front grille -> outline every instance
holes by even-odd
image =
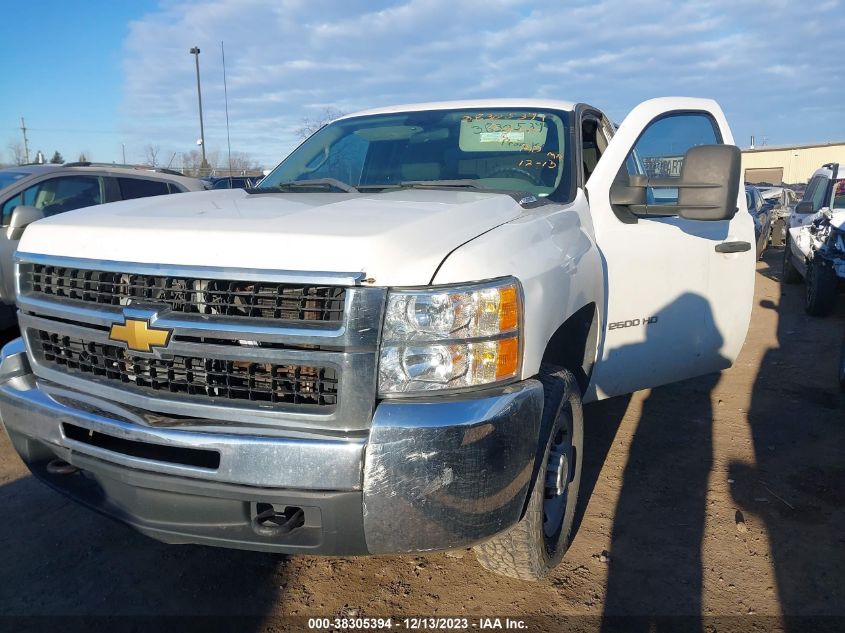
[[[39,363],[73,374],[96,377],[115,386],[126,386],[149,392],[181,394],[250,402],[281,404],[331,406],[337,405],[338,389],[337,373],[333,368],[248,361],[237,361],[178,355],[163,359],[135,355],[121,347],[94,342],[41,330],[31,330],[29,338],[33,353]]]
[[[121,306],[137,303],[167,306],[173,312],[230,317],[301,321],[319,321],[340,322],[343,317],[346,291],[343,287],[197,278],[99,271],[40,264],[30,264],[21,267],[21,286],[23,294],[48,299],[59,299],[76,303]]]

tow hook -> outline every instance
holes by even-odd
[[[282,536],[304,525],[304,512],[302,508],[285,505],[283,510],[279,511],[271,504],[259,502],[256,506],[256,513],[251,522],[253,531],[260,536],[269,537],[277,537]]]
[[[79,471],[80,469],[61,459],[56,458],[47,463],[46,468],[47,473],[53,475],[66,475],[73,474]]]

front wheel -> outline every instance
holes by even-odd
[[[832,312],[836,304],[838,279],[834,269],[826,262],[816,257],[808,264],[805,286],[806,287],[805,308],[806,312],[812,316],[825,316]]]
[[[544,386],[545,396],[541,430],[545,445],[541,463],[533,483],[525,513],[521,520],[507,531],[474,548],[479,563],[488,570],[504,575],[524,580],[540,580],[560,562],[570,543],[581,473],[583,446],[583,415],[580,391],[572,373],[562,368],[544,365],[539,376]]]
[[[785,241],[782,264],[782,272],[781,279],[784,284],[795,284],[801,281],[801,275],[795,267],[792,261],[791,247],[789,237],[787,237]]]

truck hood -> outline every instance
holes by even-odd
[[[242,190],[224,190],[170,195],[101,205],[46,218],[28,227],[18,247],[21,252],[91,259],[190,266],[212,266],[276,270],[364,273],[378,285],[420,285],[429,283],[440,262],[455,248],[487,231],[517,217],[522,209],[510,195],[460,190],[408,189],[374,194],[310,193],[282,193],[248,194]]]

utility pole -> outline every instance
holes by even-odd
[[[125,145],[126,144],[122,143],[122,157],[123,163],[125,166],[126,162],[125,149]]]
[[[25,163],[29,163],[29,159],[28,140],[26,134],[26,129],[25,124],[24,117],[21,117],[21,128],[23,136],[24,147],[24,151]]]
[[[208,169],[208,164],[206,159],[206,155],[204,137],[204,131],[202,105],[200,79],[199,63],[198,58],[201,50],[197,47],[192,47],[188,53],[195,55],[198,100],[201,138],[200,136],[201,155],[202,157],[200,169],[200,174],[207,173]]]

